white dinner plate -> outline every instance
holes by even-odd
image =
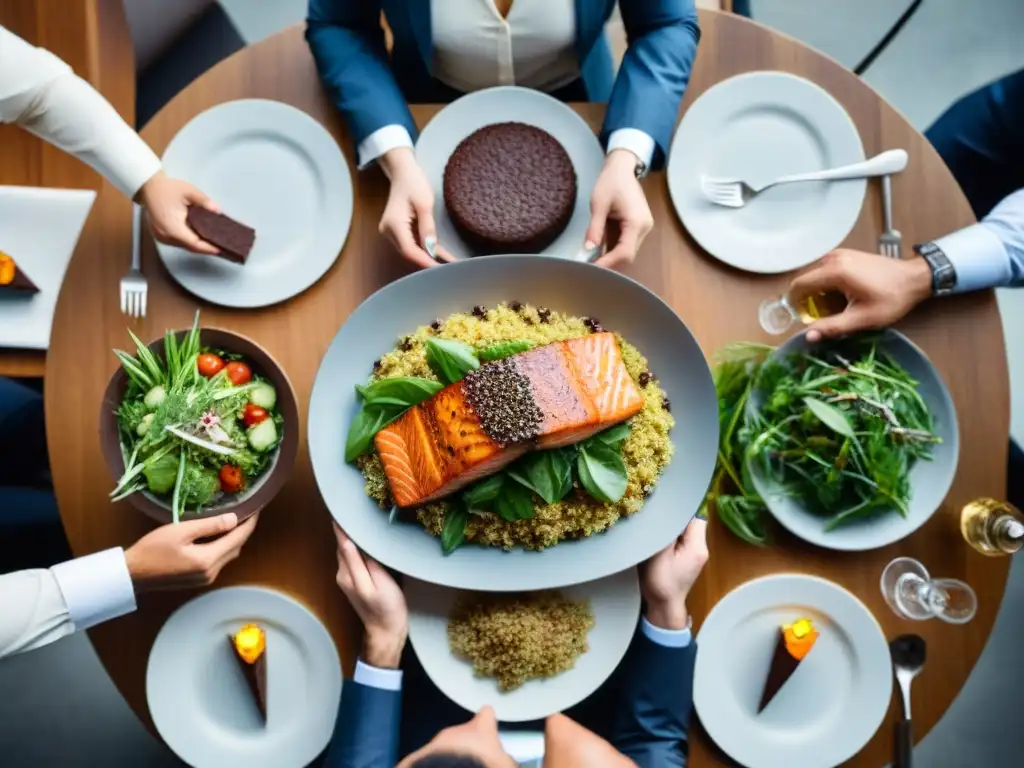
[[[38,293],[28,295],[0,290],[0,348],[48,349],[57,299],[67,268],[96,195],[95,191],[8,186],[0,186],[0,251],[7,253],[39,289]]]
[[[223,213],[257,230],[255,244],[244,266],[222,258],[196,254],[157,242],[157,248],[170,274],[190,293],[220,306],[253,308],[275,304],[302,293],[323,276],[337,259],[348,235],[353,211],[353,189],[349,168],[335,140],[322,125],[306,113],[281,102],[255,99],[226,102],[195,116],[172,140],[162,157],[166,174],[191,182],[220,205]]]
[[[520,722],[541,719],[570,708],[594,692],[611,675],[627,651],[637,626],[641,599],[636,568],[631,568],[605,578],[560,589],[560,593],[573,600],[589,600],[595,623],[587,637],[589,649],[579,657],[573,668],[552,678],[528,681],[513,691],[501,692],[495,679],[475,677],[471,663],[456,656],[450,649],[447,634],[448,620],[460,591],[405,577],[404,588],[410,612],[409,638],[425,671],[436,686],[455,703],[472,713],[490,704],[501,722]]]
[[[832,768],[851,758],[870,740],[886,716],[892,689],[892,672],[888,644],[876,619],[855,596],[832,582],[804,574],[780,574],[748,581],[725,596],[712,610],[700,628],[694,682],[694,702],[706,732],[728,755],[747,768]],[[802,617],[811,618],[820,635],[811,651],[760,715],[757,710],[781,626]]]
[[[770,188],[739,209],[718,206],[708,201],[701,192],[700,176],[739,179],[758,185],[787,174],[822,170],[865,160],[864,149],[856,127],[844,108],[826,91],[808,80],[783,72],[752,72],[728,79],[707,90],[686,112],[673,139],[667,168],[669,192],[682,223],[704,250],[733,267],[756,273],[780,273],[803,267],[841,244],[852,229],[860,213],[866,189],[866,180],[796,183]]]
[[[516,86],[501,86],[474,92],[460,98],[440,110],[422,130],[416,144],[416,156],[435,192],[435,220],[439,244],[458,258],[472,257],[473,252],[458,234],[445,208],[443,196],[443,176],[448,160],[460,142],[474,132],[488,125],[505,122],[520,122],[545,130],[561,144],[569,156],[577,175],[577,197],[572,217],[562,234],[541,253],[572,258],[580,257],[589,224],[591,192],[604,163],[604,153],[594,133],[584,120],[566,104],[542,92]]]
[[[340,698],[342,679],[337,651],[325,627],[307,608],[281,593],[258,587],[231,587],[202,594],[177,610],[161,629],[150,652],[146,682],[148,706],[159,735],[180,758],[195,768],[303,768],[325,748],[333,733]],[[266,630],[267,694],[267,719],[264,725],[227,638],[247,623],[258,623]]]

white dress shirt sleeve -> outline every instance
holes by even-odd
[[[110,104],[91,86],[73,73],[66,63],[46,50],[32,46],[6,29],[0,26],[0,122],[18,124],[41,138],[74,155],[95,169],[128,197],[134,197],[143,184],[162,168],[160,161],[133,129],[129,127]]]
[[[79,630],[87,629],[101,622],[129,613],[136,608],[135,595],[122,548],[115,548],[60,564],[48,570],[26,570],[0,576],[0,658],[41,647]]]
[[[645,636],[653,642],[664,647],[677,648],[681,648],[689,646],[692,641],[692,633],[689,626],[682,630],[671,630],[657,627],[649,622],[645,616],[641,620],[641,630]]]
[[[631,128],[622,128],[614,131],[609,135],[607,149],[609,153],[615,149],[626,149],[630,151],[649,169],[652,162],[656,144],[652,137],[639,129]]]
[[[1024,188],[1006,197],[981,222],[938,239],[933,242],[948,257],[956,272],[957,278],[956,293],[994,287],[1024,284]]]
[[[402,670],[378,668],[365,663],[357,659],[356,668],[353,678],[354,682],[371,687],[391,691],[400,691],[402,682]]]
[[[357,148],[358,160],[358,169],[363,170],[384,154],[394,148],[403,147],[413,148],[413,141],[407,129],[403,125],[396,124],[385,126],[373,132],[362,141]]]

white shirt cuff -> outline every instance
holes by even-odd
[[[402,671],[375,667],[367,664],[357,659],[353,681],[366,686],[391,691],[400,691],[402,682]]]
[[[114,548],[58,564],[50,569],[64,598],[69,616],[76,631],[86,630],[105,621],[130,613],[136,609],[136,603],[134,589],[122,548]]]
[[[658,645],[673,648],[681,648],[689,646],[692,641],[692,633],[689,626],[682,630],[670,630],[654,626],[648,621],[646,617],[641,618],[641,630],[646,637]]]
[[[655,142],[653,138],[641,130],[632,128],[622,128],[614,131],[610,134],[607,145],[607,153],[617,149],[625,149],[630,151],[649,169],[652,163],[655,147]]]
[[[394,148],[403,147],[413,148],[413,143],[410,134],[404,126],[397,124],[385,126],[375,131],[364,139],[358,146],[358,153],[359,170],[363,170],[384,154]]]
[[[992,229],[983,222],[934,240],[934,244],[945,254],[955,269],[957,280],[955,292],[959,293],[1009,284],[1012,277],[1009,257],[1002,241]]]

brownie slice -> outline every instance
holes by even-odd
[[[13,258],[0,250],[0,292],[12,292],[24,295],[39,293],[39,288],[16,263]]]
[[[252,249],[255,239],[255,230],[222,214],[212,212],[200,206],[189,206],[187,217],[187,224],[202,238],[220,249],[223,257],[240,264],[244,264]]]

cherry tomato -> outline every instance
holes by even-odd
[[[209,378],[215,375],[224,368],[224,362],[222,358],[217,355],[210,353],[206,353],[199,356],[197,362],[198,371],[203,376]]]
[[[268,418],[269,414],[266,409],[248,402],[243,412],[243,421],[246,426],[250,427],[260,423]]]
[[[245,485],[244,476],[240,467],[232,465],[223,465],[219,473],[219,478],[222,491],[229,493],[237,493],[243,490]]]
[[[231,381],[233,385],[238,386],[247,383],[251,380],[252,376],[250,368],[244,363],[236,362],[229,362],[226,367],[228,379]]]

